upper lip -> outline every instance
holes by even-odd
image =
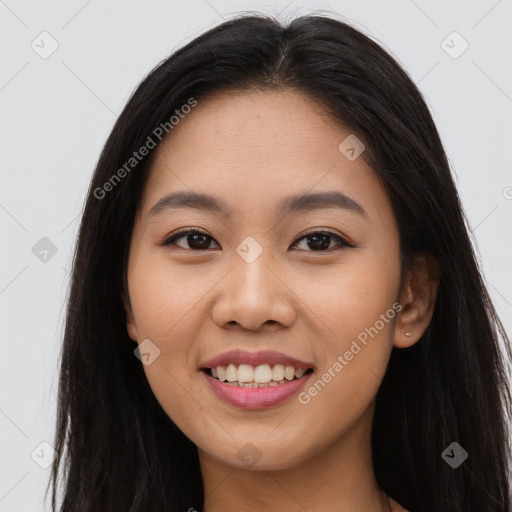
[[[306,369],[313,368],[312,364],[273,350],[268,350],[257,352],[253,352],[237,349],[219,355],[201,364],[200,369],[211,368],[223,365],[233,364],[237,365],[242,364],[247,364],[255,366],[265,364],[273,365],[278,364],[292,366],[297,369],[302,368]]]

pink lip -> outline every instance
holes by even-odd
[[[243,364],[247,364],[255,366],[263,364],[267,364],[271,365],[280,364],[292,366],[297,369],[305,369],[314,368],[311,363],[305,362],[272,350],[268,350],[255,353],[242,350],[231,350],[201,364],[199,368],[212,368],[223,365],[227,365],[231,363],[236,365]]]
[[[307,374],[300,378],[276,386],[259,388],[250,388],[234,386],[218,380],[214,378],[202,370],[202,374],[219,398],[234,406],[245,409],[261,409],[282,403],[291,396],[297,393],[300,389],[307,381],[312,373]]]

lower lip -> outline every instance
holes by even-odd
[[[212,377],[204,371],[200,371],[219,398],[232,405],[244,409],[263,409],[283,402],[293,395],[296,394],[307,381],[312,373],[307,374],[298,379],[275,386],[259,388],[259,387],[250,388],[235,386],[226,383]]]

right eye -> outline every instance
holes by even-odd
[[[196,229],[185,228],[174,234],[165,240],[162,244],[164,246],[174,245],[185,250],[207,250],[211,249],[210,244],[214,239],[204,232]],[[185,239],[185,243],[189,245],[187,247],[177,244],[176,242],[181,239]]]

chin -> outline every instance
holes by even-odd
[[[263,439],[255,440],[251,436],[243,439],[231,440],[231,446],[218,451],[213,449],[203,450],[208,456],[227,466],[240,470],[255,471],[277,471],[290,469],[306,461],[308,457],[306,453],[302,451],[298,454],[297,449],[298,446],[304,447],[299,440],[285,444],[278,442],[263,441]]]

